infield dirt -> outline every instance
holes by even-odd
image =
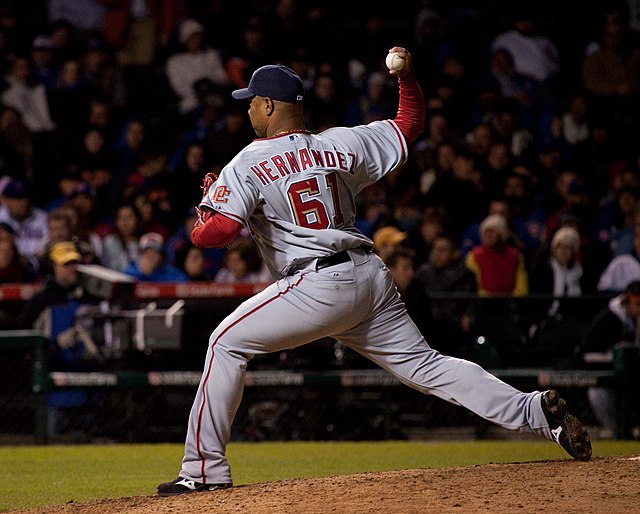
[[[241,486],[226,490],[191,494],[170,498],[148,496],[108,499],[85,503],[74,503],[15,511],[24,514],[112,514],[116,513],[141,514],[247,513],[251,514],[306,513],[412,513],[440,513],[444,512],[467,513],[485,512],[498,513],[627,513],[640,512],[640,457],[598,457],[589,462],[564,460],[506,464],[494,464],[465,467],[421,469],[278,481]]]

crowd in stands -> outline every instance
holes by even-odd
[[[251,248],[249,233],[229,250],[197,250],[188,241],[204,173],[219,170],[254,137],[243,103],[230,99],[230,90],[245,86],[254,68],[279,61],[295,69],[305,81],[307,126],[315,133],[333,125],[354,125],[395,116],[398,88],[383,64],[387,49],[397,44],[410,49],[428,108],[424,133],[412,147],[408,163],[359,196],[357,225],[392,262],[412,263],[403,280],[424,288],[524,295],[535,291],[573,296],[603,290],[621,292],[632,279],[639,279],[640,181],[640,51],[637,15],[626,2],[594,2],[579,20],[549,3],[523,8],[497,2],[480,11],[471,4],[416,0],[400,11],[364,2],[240,1],[53,1],[0,3],[0,283],[40,281],[50,273],[49,250],[56,243],[74,240],[84,263],[95,263],[145,279],[246,281],[267,279]],[[142,262],[147,249],[159,250],[160,263]],[[451,314],[460,322],[465,314],[457,305]],[[398,256],[395,246],[409,250]]]

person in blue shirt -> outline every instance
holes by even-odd
[[[155,232],[150,232],[141,236],[139,247],[139,255],[138,259],[130,264],[123,272],[140,281],[155,282],[185,282],[189,280],[184,272],[177,268],[169,264],[165,261],[164,240],[163,236]]]

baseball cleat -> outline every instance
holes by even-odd
[[[211,491],[221,489],[226,489],[232,487],[232,483],[205,484],[181,477],[179,477],[171,482],[162,483],[157,487],[158,495],[164,497],[196,492]]]
[[[553,438],[570,456],[577,460],[583,461],[587,461],[591,458],[592,450],[589,434],[581,422],[574,416],[568,412],[566,401],[554,390],[549,390],[543,394],[541,399],[542,407],[550,427]]]

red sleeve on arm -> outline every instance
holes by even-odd
[[[411,73],[404,77],[399,77],[399,102],[398,111],[394,120],[406,139],[408,144],[413,143],[424,130],[425,118],[425,104],[423,95],[414,73]]]
[[[218,248],[223,247],[232,242],[239,234],[243,228],[242,224],[232,219],[220,214],[212,215],[203,225],[195,226],[191,233],[191,240],[194,245],[203,248]]]

